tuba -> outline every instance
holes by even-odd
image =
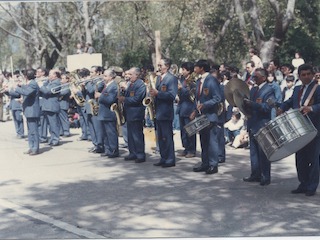
[[[123,107],[122,103],[114,103],[110,106],[110,110],[113,112],[115,112],[117,120],[117,127],[118,135],[119,137],[123,136],[122,131],[122,127],[125,123],[125,119],[124,114]],[[117,83],[118,87],[118,96],[120,96],[120,88],[119,84],[120,82],[124,82],[124,80],[122,80]]]
[[[155,121],[156,117],[156,115],[154,99],[153,97],[145,97],[142,102],[144,106],[146,106],[147,107],[149,112],[150,118],[151,121]],[[148,72],[146,76],[145,75],[145,79],[147,82],[147,86],[150,92],[151,89],[155,89],[155,86],[154,79],[156,76],[157,75],[153,72]]]

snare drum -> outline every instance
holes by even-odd
[[[317,131],[308,116],[303,116],[299,109],[292,109],[286,112],[285,112],[274,119],[270,121],[254,135],[255,138],[263,150],[270,162],[276,161],[286,157],[296,152],[301,149],[314,139],[317,135]]]
[[[206,115],[202,115],[189,122],[186,126],[185,124],[184,128],[188,135],[189,138],[198,132],[211,125],[210,121],[209,120]]]

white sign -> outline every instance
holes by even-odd
[[[90,70],[91,67],[94,66],[102,66],[102,54],[100,53],[95,53],[91,54],[84,53],[84,54],[67,55],[67,68],[69,72],[71,72],[77,69],[79,69],[86,68]]]

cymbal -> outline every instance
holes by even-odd
[[[236,105],[245,116],[250,117],[252,116],[250,110],[246,108],[245,104],[244,103],[244,99],[248,99],[248,98],[244,93],[237,89],[233,92],[234,103],[235,101]]]
[[[236,103],[234,101],[233,93],[236,89],[240,91],[246,95],[249,99],[250,97],[250,91],[246,83],[240,79],[232,79],[226,84],[224,92],[226,100],[228,101],[228,103],[234,107],[236,106]]]

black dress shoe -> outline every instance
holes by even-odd
[[[175,163],[168,164],[166,163],[162,165],[162,168],[174,167],[175,165]]]
[[[265,180],[267,181],[261,181],[260,184],[262,186],[266,186],[270,184],[270,180]]]
[[[28,151],[24,152],[24,154],[30,154],[32,151],[29,149]]]
[[[84,138],[78,138],[77,141],[86,141],[88,139]]]
[[[40,143],[47,143],[49,141],[43,140],[41,140]]]
[[[51,146],[59,146],[59,143],[58,143],[53,144],[52,142]]]
[[[99,155],[102,157],[108,156],[108,154],[107,153],[103,153]]]
[[[131,156],[133,157],[127,156],[124,158],[126,162],[127,161],[135,160],[138,158],[135,156]]]
[[[211,166],[206,170],[206,174],[213,174],[218,172],[218,167],[216,166]]]
[[[53,143],[46,143],[45,146],[50,146],[51,148],[52,144]]]
[[[95,153],[104,153],[104,150],[102,149],[96,149],[92,152]]]
[[[108,155],[108,158],[115,158],[119,157],[119,155]]]
[[[297,188],[297,189],[291,191],[292,194],[296,194],[305,193],[308,191],[301,189]]]
[[[306,196],[311,196],[315,195],[315,191],[311,191],[307,190],[305,193]]]
[[[206,171],[209,167],[206,167],[200,166],[196,168],[193,168],[193,171],[196,172],[202,172]]]
[[[225,161],[225,159],[220,159],[219,158],[218,163],[224,163]]]
[[[248,177],[247,178],[243,178],[243,181],[248,182],[261,182],[261,180],[256,178]]]
[[[165,162],[161,162],[161,161],[152,165],[157,166],[162,166],[166,163]]]
[[[140,158],[139,160],[139,158],[135,160],[135,163],[141,163],[146,161],[145,158]]]

